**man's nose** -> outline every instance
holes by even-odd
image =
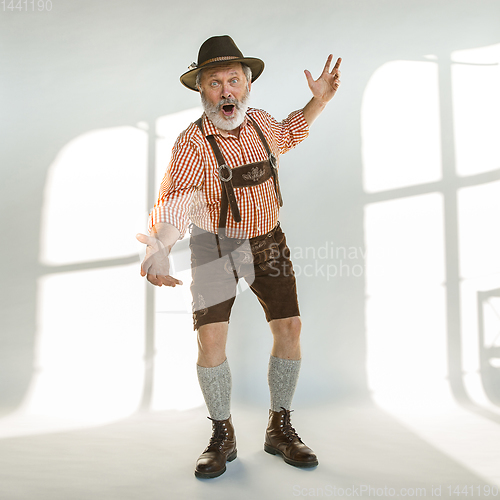
[[[231,90],[229,86],[229,85],[225,84],[222,90],[222,97],[223,99],[227,99],[231,97],[232,97]]]

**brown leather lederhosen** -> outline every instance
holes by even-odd
[[[268,159],[261,161],[243,165],[231,169],[227,164],[213,135],[206,136],[216,158],[218,165],[218,173],[222,186],[221,201],[221,205],[218,234],[219,238],[225,238],[225,231],[227,219],[228,208],[230,207],[233,218],[237,223],[241,222],[241,217],[234,192],[234,188],[248,187],[260,185],[266,181],[272,176],[279,205],[281,207],[283,203],[279,185],[278,176],[277,162],[276,158],[270,149],[266,139],[262,131],[258,125],[254,120],[249,119],[249,121],[255,129],[268,155]],[[195,123],[204,135],[204,130],[201,117]]]

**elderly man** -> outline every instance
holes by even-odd
[[[236,459],[237,452],[235,435],[230,412],[231,375],[225,351],[230,313],[235,298],[237,281],[243,276],[262,305],[273,336],[273,342],[268,371],[271,405],[264,446],[266,452],[283,457],[286,463],[299,467],[312,467],[318,464],[317,456],[303,442],[290,422],[291,403],[301,364],[300,338],[301,326],[294,273],[284,234],[278,222],[279,210],[282,202],[277,173],[279,157],[307,137],[309,127],[336,93],[340,83],[340,57],[331,71],[332,55],[328,57],[322,73],[316,81],[306,69],[305,74],[313,97],[303,109],[293,112],[280,123],[265,112],[247,106],[251,86],[264,70],[264,64],[260,59],[245,57],[228,35],[209,38],[201,47],[197,59],[181,77],[181,82],[189,89],[200,92],[204,115],[180,134],[174,146],[170,163],[162,183],[158,201],[150,215],[150,236],[138,234],[137,238],[148,246],[140,274],[155,286],[174,286],[183,284],[169,273],[168,253],[176,241],[183,236],[191,220],[191,241],[193,312],[194,327],[198,336],[198,377],[212,423],[212,435],[209,444],[196,463],[195,476],[205,478],[217,477],[226,471],[226,463]]]

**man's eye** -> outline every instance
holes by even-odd
[[[237,80],[236,78],[231,81],[232,84],[236,84],[238,82],[238,78]]]
[[[212,87],[216,87],[218,84],[218,82],[214,82],[216,81],[210,83],[212,84],[210,84]]]

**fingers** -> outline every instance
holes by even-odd
[[[155,272],[155,266],[158,271],[158,267],[152,263],[151,258],[165,253],[165,257],[168,261],[168,253],[161,243],[157,238],[140,233],[138,233],[135,238],[142,243],[148,245],[146,252],[146,256],[141,264],[140,273],[142,277],[147,276],[147,280],[152,284],[156,286],[169,286],[174,287],[177,285],[183,285],[182,281],[168,275],[157,275]],[[163,270],[168,272],[168,263],[161,267],[166,267]],[[162,263],[161,257],[159,262]]]
[[[156,238],[140,233],[137,233],[136,238],[138,241],[144,244],[148,245],[152,245],[157,241]]]
[[[168,260],[168,252],[163,245],[157,238],[140,233],[138,233],[135,238],[142,243],[147,245],[146,250],[146,254],[141,264],[140,273],[143,277],[147,275],[148,279],[153,285],[162,286],[162,284],[156,277],[155,269],[158,270],[158,265],[165,268],[164,271],[168,272],[169,267]]]
[[[183,285],[182,281],[179,280],[171,276],[167,275],[165,276],[147,273],[147,280],[152,284],[159,287],[164,286],[169,286],[174,287],[177,285]]]
[[[304,70],[305,75],[309,86],[311,87],[311,86],[314,82],[314,80],[311,74],[308,70]]]
[[[331,74],[334,78],[334,85],[336,89],[337,89],[340,84],[340,80],[339,80],[341,73],[339,69],[340,64],[342,60],[341,58],[338,58],[336,63],[333,69],[332,70]]]
[[[162,286],[160,282],[155,274],[149,274],[148,272],[147,277],[147,281],[148,281],[153,285],[158,286]]]
[[[146,254],[142,262],[141,261],[140,272],[141,276],[145,277],[148,271],[151,267],[151,256],[152,250],[151,252],[151,247],[148,245],[146,249]]]
[[[141,276],[146,276],[148,281],[153,285],[161,287],[162,286],[169,286],[174,287],[177,285],[182,285],[183,282],[167,274],[158,274],[159,269],[157,268],[145,259],[141,265]],[[168,272],[167,268],[166,272]]]
[[[162,285],[175,287],[177,285],[183,285],[182,281],[179,280],[173,277],[168,275],[169,276],[157,276],[157,278],[162,284]]]
[[[140,269],[140,273],[142,277],[146,276],[147,272],[151,266],[148,256],[147,252],[146,251],[146,256],[141,263]]]
[[[343,58],[338,58],[330,74],[330,66],[333,59],[333,54],[330,54],[328,57],[324,67],[322,75],[328,74],[340,76],[340,72],[339,68]],[[309,86],[315,82],[311,74],[308,70],[304,70]]]
[[[330,54],[327,59],[325,66],[323,70],[323,73],[328,73],[330,68],[330,64],[331,64],[333,58],[333,54]]]

